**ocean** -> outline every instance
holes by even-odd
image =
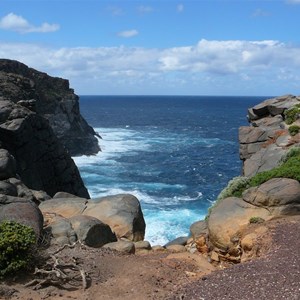
[[[210,96],[80,96],[80,112],[87,121],[103,138],[98,140],[102,151],[94,156],[83,156],[74,158],[86,186],[92,198],[121,193],[129,193],[134,195],[140,200],[146,224],[146,240],[150,241],[152,245],[158,244],[163,245],[176,237],[189,235],[189,226],[194,222],[205,218],[208,209],[221,191],[232,177],[240,175],[242,165],[239,159],[238,132],[239,126],[247,125],[247,109],[268,97],[232,97]]]

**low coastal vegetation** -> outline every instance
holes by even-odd
[[[291,125],[288,129],[289,132],[291,136],[294,136],[299,133],[300,129],[300,127],[297,125]]]
[[[300,147],[295,146],[291,147],[281,159],[279,166],[267,171],[261,172],[257,174],[250,178],[242,176],[235,177],[229,181],[228,185],[221,191],[216,200],[213,204],[208,210],[208,214],[206,218],[210,215],[212,209],[222,200],[229,197],[236,197],[241,198],[244,191],[249,188],[258,186],[273,178],[287,178],[294,179],[300,182]]]
[[[31,227],[26,226],[13,221],[5,221],[0,224],[0,278],[7,275],[13,274],[22,269],[26,268],[30,263],[33,257],[33,250],[36,243],[36,239],[34,231]]]
[[[291,124],[297,120],[300,114],[300,104],[296,104],[295,106],[289,109],[284,111],[285,120],[286,124],[290,125]]]

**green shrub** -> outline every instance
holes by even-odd
[[[249,180],[248,177],[238,176],[239,177],[234,177],[233,179],[229,181],[227,187],[224,188],[220,193],[217,198],[217,201],[221,200],[225,198],[234,196],[237,197],[241,197],[242,193],[248,185],[249,184]]]
[[[256,223],[263,223],[265,220],[263,218],[259,217],[252,217],[249,219],[249,223],[251,224]]]
[[[28,266],[29,263],[32,257],[33,249],[36,243],[36,239],[35,234],[33,229],[27,226],[17,223],[13,221],[5,221],[0,224],[0,278],[6,275],[15,273],[15,272]]]
[[[268,171],[265,171],[257,174],[251,178],[249,184],[251,187],[260,185],[261,184],[273,178],[287,178],[294,179],[298,181],[300,181],[300,155],[290,157],[287,161],[283,163],[279,166]]]
[[[286,109],[284,113],[285,117],[285,123],[289,125],[296,121],[300,113],[300,104],[296,104],[295,106],[287,110]]]
[[[289,132],[291,136],[293,136],[299,133],[300,129],[300,127],[297,125],[291,125],[288,129]]]
[[[281,165],[286,162],[292,157],[294,157],[299,156],[300,158],[300,146],[293,146],[291,147],[290,147],[286,153],[281,157],[280,161],[280,165]]]

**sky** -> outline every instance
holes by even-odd
[[[80,95],[233,95],[238,96],[249,95],[274,96],[288,94],[300,95],[300,0],[205,0],[183,1],[167,0],[153,1],[47,0],[0,0],[0,58],[16,59],[31,67],[50,75],[69,79],[71,87]]]

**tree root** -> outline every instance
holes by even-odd
[[[78,243],[75,243],[71,245],[65,245],[60,248],[51,254],[50,255],[51,261],[48,260],[47,264],[42,268],[35,268],[34,274],[38,277],[29,282],[25,284],[25,287],[29,287],[33,286],[33,289],[36,290],[43,288],[43,287],[53,285],[62,288],[74,287],[78,288],[81,286],[83,290],[87,289],[88,285],[89,277],[87,273],[78,264],[76,258],[73,257],[73,262],[69,263],[62,262],[56,255],[60,252],[67,247],[72,248]]]

